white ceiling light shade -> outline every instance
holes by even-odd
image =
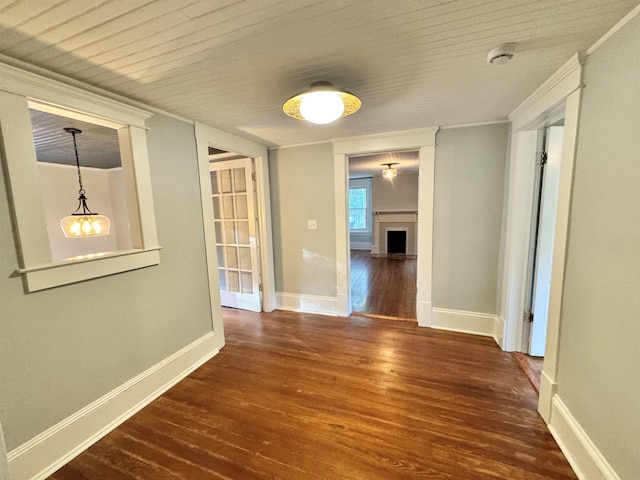
[[[500,65],[504,64],[508,62],[513,58],[517,44],[515,43],[505,43],[489,51],[487,58],[487,63],[494,65]]]
[[[333,122],[339,118],[353,114],[361,108],[361,102],[358,97],[348,92],[337,89],[327,82],[318,82],[311,84],[309,89],[294,96],[289,99],[284,103],[283,108],[284,113],[294,118],[311,122],[317,124],[325,124]]]
[[[381,166],[386,166],[386,167],[382,172],[382,177],[384,178],[391,179],[397,176],[397,169],[396,169],[391,166],[399,164],[397,163],[383,163],[385,164],[381,164]]]

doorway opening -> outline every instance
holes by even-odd
[[[416,321],[417,274],[418,188],[419,152],[415,150],[348,156],[349,186],[347,199],[349,216],[351,309],[355,314]],[[390,167],[395,169],[397,175],[390,178],[382,176],[382,172]]]
[[[564,132],[564,121],[560,120],[552,125],[539,130],[538,137],[539,152],[536,161],[532,219],[525,303],[526,308],[524,318],[521,354],[517,356],[517,360],[529,378],[535,389],[539,392],[546,341],[552,268],[553,264],[553,245],[558,204],[558,191],[560,183],[560,167],[562,159],[562,147]]]

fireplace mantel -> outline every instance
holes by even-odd
[[[381,223],[388,223],[403,224],[415,226],[412,230],[417,233],[418,210],[377,210],[373,212],[374,221],[373,228],[373,235],[371,251],[372,255],[387,255],[386,247],[382,248],[381,236],[387,234],[381,230]],[[415,241],[410,242],[415,245]],[[384,243],[386,246],[386,241]]]

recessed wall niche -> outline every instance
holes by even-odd
[[[132,243],[119,143],[117,130],[107,127],[30,108],[29,110],[36,153],[39,191],[43,203],[52,261],[60,261],[131,249]],[[88,205],[92,212],[105,215],[112,221],[109,235],[92,237],[66,238],[60,226],[60,221],[78,208],[79,183],[72,135],[64,131],[64,127],[73,127],[82,131],[76,138],[82,180]]]

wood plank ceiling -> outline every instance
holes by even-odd
[[[573,53],[585,50],[637,5],[637,0],[425,0],[421,1],[357,0],[53,0],[0,0],[0,50],[6,63],[16,59],[268,145],[287,145],[322,141],[333,138],[442,125],[450,125],[502,120]],[[361,111],[332,125],[318,126],[291,119],[281,112],[282,103],[290,96],[321,79],[359,95],[363,102]],[[504,42],[518,43],[517,57],[504,66],[487,65],[487,51]]]

